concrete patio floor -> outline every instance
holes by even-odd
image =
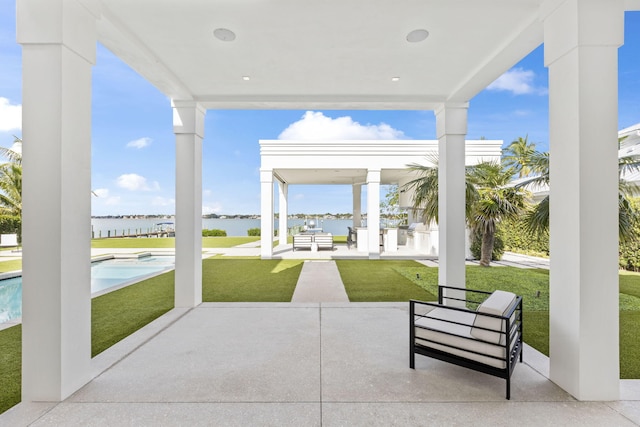
[[[640,425],[640,389],[635,381],[621,383],[624,400],[613,402],[578,402],[547,379],[548,359],[526,346],[523,364],[517,365],[512,382],[512,401],[505,400],[505,381],[418,355],[415,371],[408,368],[408,308],[406,303],[204,303],[194,309],[175,309],[100,355],[93,360],[95,379],[62,403],[22,403],[0,416],[0,425],[65,426],[166,426],[181,425],[198,426],[271,425],[275,426],[500,425],[624,426]]]

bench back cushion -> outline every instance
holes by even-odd
[[[478,339],[498,344],[504,344],[506,341],[506,335],[502,333],[489,331],[489,330],[506,332],[507,328],[504,320],[488,316],[484,316],[481,314],[477,314],[471,331],[471,335]],[[516,298],[516,295],[510,292],[496,290],[478,307],[477,312],[491,314],[500,316],[504,316]]]

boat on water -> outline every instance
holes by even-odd
[[[175,226],[173,222],[163,222],[159,223],[155,223],[155,229],[154,231],[158,233],[158,237],[175,237]]]

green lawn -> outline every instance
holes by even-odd
[[[262,260],[255,258],[235,258],[231,259],[216,257],[203,260],[203,301],[216,302],[290,302],[303,264],[305,260]]]
[[[397,260],[337,260],[336,263],[350,301],[355,302],[400,301],[408,301],[409,299],[436,300],[437,290],[435,295],[431,292],[420,287],[400,273],[404,269],[419,269],[422,265],[414,261]]]
[[[2,273],[14,271],[18,271],[22,270],[22,262],[21,258],[16,260],[0,261],[0,273]]]

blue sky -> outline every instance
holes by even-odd
[[[99,44],[93,76],[92,187],[100,197],[92,197],[92,215],[143,214],[172,214],[175,209],[175,140],[172,128],[172,113],[169,100]],[[388,138],[435,139],[435,118],[431,111],[282,111],[264,111],[211,110],[207,112],[203,154],[203,213],[234,214],[260,213],[259,154],[258,139],[277,139],[281,136],[303,138],[307,135],[361,139]],[[504,140],[506,144],[521,136],[527,136],[542,151],[548,151],[548,121],[547,72],[543,64],[543,49],[541,45],[492,85],[471,100],[468,116],[468,139],[486,138]],[[20,136],[21,72],[21,47],[15,43],[15,0],[0,0],[0,146],[11,147],[14,135]],[[619,51],[619,128],[625,128],[640,121],[640,12],[627,12],[625,20],[625,43]],[[343,213],[351,211],[351,188],[347,186],[291,186],[289,190],[290,213]]]

